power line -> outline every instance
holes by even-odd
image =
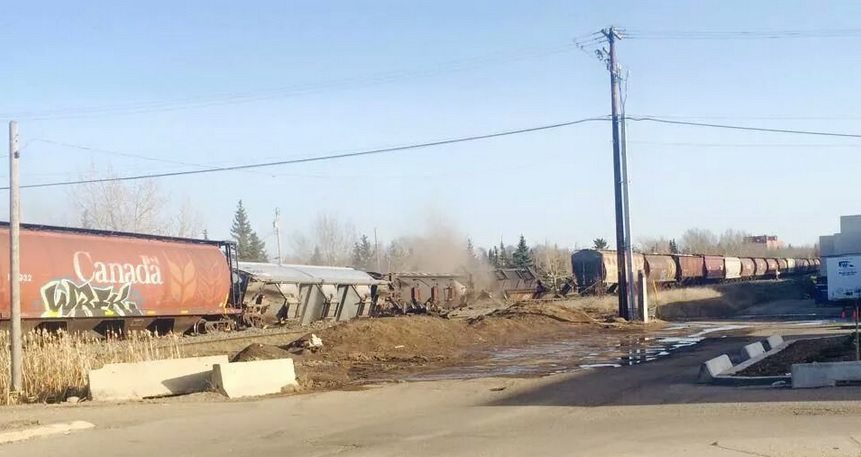
[[[276,166],[315,162],[354,157],[376,155],[386,153],[404,151],[467,142],[515,135],[560,128],[589,122],[608,121],[608,117],[602,116],[520,129],[427,142],[407,145],[312,157],[261,163],[208,168],[199,170],[189,170],[137,175],[118,177],[112,177],[22,185],[21,188],[42,188],[95,183],[138,180],[190,175],[217,172],[245,170]],[[10,187],[0,187],[0,190],[8,190]]]
[[[682,40],[745,40],[768,39],[798,39],[821,38],[852,38],[861,37],[861,29],[778,30],[769,31],[765,30],[708,31],[703,30],[699,31],[690,30],[686,31],[676,30],[663,31],[628,29],[622,31],[622,37],[630,39]]]
[[[861,134],[856,134],[833,132],[787,129],[756,127],[696,122],[666,119],[654,117],[642,116],[628,116],[625,118],[632,121],[650,122],[675,125],[694,126],[725,129],[778,133],[822,136],[852,138],[861,138]]]
[[[697,142],[673,142],[651,141],[635,141],[628,141],[633,144],[666,146],[691,147],[737,148],[856,148],[861,147],[861,144],[820,143],[719,143]]]
[[[137,159],[148,161],[172,164],[176,165],[191,166],[204,169],[217,169],[218,166],[210,164],[205,164],[167,159],[134,153],[99,148],[85,145],[81,145],[75,144],[43,138],[35,138],[27,142],[27,144],[38,142],[87,151]],[[253,173],[260,173],[256,171],[247,171]],[[269,176],[275,177],[276,176],[267,174]]]

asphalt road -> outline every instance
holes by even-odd
[[[754,337],[713,338],[652,363],[630,367],[589,370],[537,379],[488,379],[387,384],[360,391],[342,391],[244,401],[225,401],[209,395],[121,405],[86,404],[77,406],[23,407],[5,409],[2,420],[38,420],[43,423],[85,420],[97,425],[92,430],[1,446],[0,455],[7,457],[53,455],[80,457],[98,455],[149,457],[153,455],[241,457],[277,455],[326,456],[537,456],[542,455],[605,456],[858,456],[861,452],[861,387],[812,390],[719,387],[694,383],[701,361],[721,353],[736,350]],[[827,325],[796,327],[808,333],[834,327]]]

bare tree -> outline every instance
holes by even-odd
[[[70,198],[78,210],[83,225],[98,229],[157,234],[163,234],[169,231],[162,214],[166,199],[154,180],[143,180],[131,182],[112,181],[89,183],[75,186],[70,192]],[[115,176],[109,167],[106,173],[97,174],[94,167],[84,178]]]
[[[571,268],[570,249],[561,248],[557,245],[542,244],[532,247],[532,256],[535,267],[541,275],[549,281],[552,286],[559,287],[565,280],[571,276]]]
[[[141,180],[139,181],[105,181],[77,185],[70,190],[68,197],[77,210],[80,227],[140,233],[196,237],[201,236],[203,227],[201,215],[194,208],[189,200],[183,202],[176,217],[171,216],[168,198],[155,180]],[[86,179],[112,177],[116,176],[109,165],[106,170],[100,172],[93,167],[81,177]]]
[[[313,256],[315,262],[323,265],[336,266],[345,266],[350,264],[354,245],[357,238],[355,227],[350,223],[339,219],[335,216],[321,213],[316,218],[307,235],[300,232],[294,232],[290,237],[289,242],[292,253],[286,257],[291,261],[297,261],[308,264]]]
[[[683,253],[690,254],[718,254],[718,239],[716,235],[709,230],[696,228],[686,230],[681,238],[680,246]]]

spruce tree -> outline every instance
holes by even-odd
[[[521,234],[518,244],[515,250],[512,255],[512,265],[517,268],[527,268],[532,265],[532,261],[530,257],[530,251],[525,239],[525,237]]]
[[[236,242],[240,261],[266,261],[265,244],[258,236],[252,228],[246,211],[241,200],[238,203],[231,229],[231,236]]]
[[[352,261],[354,267],[365,270],[369,270],[372,265],[372,261],[375,254],[371,244],[367,236],[363,234],[360,239],[360,240],[354,243]]]

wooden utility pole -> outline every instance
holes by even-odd
[[[627,166],[621,136],[621,95],[619,69],[616,58],[615,41],[621,37],[614,28],[601,30],[609,43],[609,56],[608,69],[610,73],[611,89],[611,103],[614,179],[615,212],[616,226],[616,250],[617,260],[618,308],[619,316],[625,319],[631,319],[633,315],[632,311],[633,301],[632,296],[633,262],[626,222],[627,204],[626,196],[627,190]]]
[[[10,302],[11,314],[10,319],[11,323],[10,328],[11,344],[10,348],[12,391],[16,395],[21,393],[23,389],[23,352],[20,299],[20,263],[19,250],[20,228],[20,200],[19,177],[19,161],[20,157],[17,121],[9,121],[9,146],[10,212]]]

